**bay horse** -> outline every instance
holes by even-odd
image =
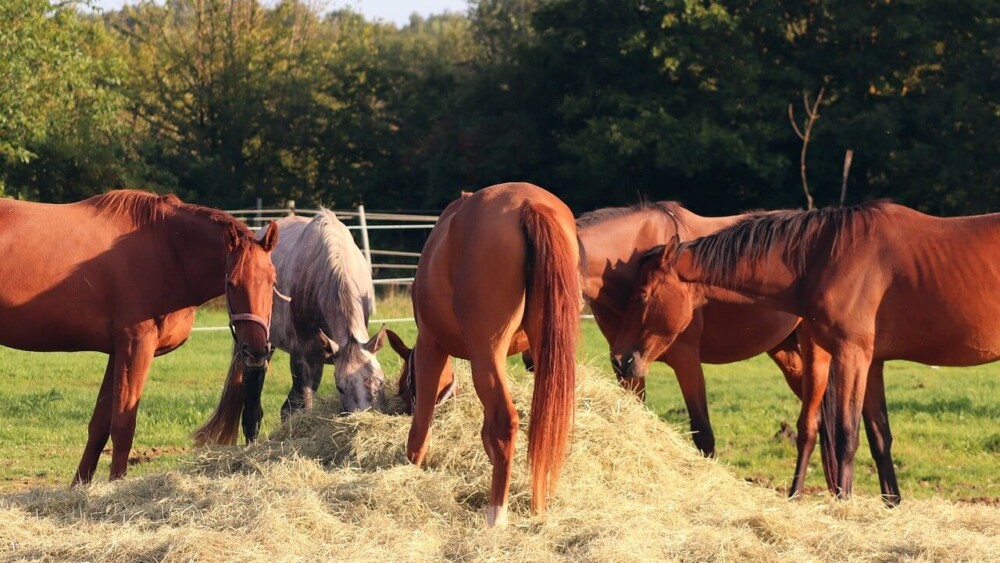
[[[261,241],[231,216],[213,209],[184,203],[176,197],[123,189],[71,204],[42,204],[0,198],[0,280],[0,345],[30,351],[97,351],[110,355],[88,430],[88,441],[72,483],[90,483],[109,436],[113,442],[110,478],[117,479],[126,475],[140,398],[153,357],[165,354],[184,344],[191,332],[196,307],[215,297],[225,295],[240,361],[251,367],[263,365],[270,355],[269,322],[275,273],[269,254],[278,239],[277,228],[270,224]]]
[[[612,354],[612,367],[622,386],[633,391],[643,400],[645,395],[645,378],[650,360],[662,361],[674,370],[690,417],[695,444],[704,455],[714,456],[715,442],[708,412],[702,363],[721,364],[739,361],[767,352],[776,363],[793,391],[799,395],[801,386],[801,366],[794,331],[799,322],[798,317],[757,306],[709,302],[695,313],[697,318],[673,344],[651,342],[638,362],[633,354]],[[743,215],[723,217],[701,217],[676,202],[646,202],[630,207],[606,208],[585,214],[577,219],[578,236],[585,250],[584,255],[582,292],[592,311],[599,328],[610,345],[615,342],[633,290],[639,282],[639,271],[643,256],[677,235],[682,240],[689,240],[715,232],[742,219]]]
[[[804,350],[803,404],[798,423],[798,458],[790,494],[800,494],[820,417],[831,420],[839,495],[851,495],[860,416],[864,413],[866,430],[879,475],[882,496],[888,505],[898,505],[900,497],[891,455],[892,439],[885,402],[883,362],[898,359],[936,365],[969,366],[1000,360],[1000,263],[995,259],[1000,243],[1000,214],[950,218],[932,217],[901,205],[880,201],[851,207],[754,215],[711,236],[685,243],[674,240],[664,247],[644,283],[636,290],[626,322],[634,327],[649,308],[648,303],[657,303],[665,331],[677,336],[690,320],[695,307],[709,299],[756,303],[801,316],[811,345]]]
[[[374,287],[369,264],[346,227],[331,210],[322,209],[311,219],[300,216],[288,216],[277,221],[280,238],[271,255],[278,277],[278,286],[285,298],[273,300],[271,323],[271,339],[274,346],[290,354],[292,386],[280,412],[283,422],[293,411],[312,408],[314,394],[320,385],[325,364],[334,364],[336,385],[344,411],[349,412],[381,407],[383,403],[384,374],[375,354],[381,347],[386,332],[382,329],[373,337],[368,337],[368,320],[375,306]],[[247,372],[246,377],[229,377],[219,405],[208,422],[195,432],[196,443],[236,443],[237,421],[242,415],[244,434],[250,443],[259,432],[262,410],[258,408],[244,409],[246,403],[259,407],[264,373]],[[230,382],[238,383],[245,380],[244,391],[228,387]],[[233,362],[234,369],[241,369],[240,362]]]
[[[412,401],[413,418],[407,444],[407,457],[419,467],[427,452],[431,422],[436,402],[455,383],[449,356],[470,359],[475,390],[484,407],[482,442],[493,467],[486,521],[489,526],[506,526],[509,489],[519,419],[508,387],[505,357],[531,348],[535,362],[534,385],[528,434],[528,457],[532,472],[532,513],[544,512],[547,497],[556,487],[575,413],[575,352],[579,323],[579,250],[573,215],[563,202],[542,188],[526,183],[505,183],[464,195],[448,206],[429,235],[419,260],[411,295],[419,335],[412,350],[392,332],[388,333],[391,345],[404,359],[400,388],[406,402]]]

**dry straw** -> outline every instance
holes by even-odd
[[[841,502],[823,498],[788,502],[773,491],[739,481],[718,462],[700,457],[687,440],[591,368],[579,368],[578,409],[571,450],[556,495],[544,517],[531,517],[523,427],[511,490],[511,526],[504,530],[486,529],[483,519],[490,470],[480,442],[481,408],[474,394],[466,391],[437,411],[426,471],[407,465],[403,448],[410,420],[405,416],[363,413],[347,417],[336,416],[339,405],[322,401],[314,412],[296,417],[266,440],[250,448],[220,447],[200,450],[175,471],[75,489],[43,489],[0,497],[0,556],[3,560],[258,561],[334,560],[341,561],[652,561],[681,560],[802,561],[983,560],[1000,557],[1000,510],[985,506],[957,505],[942,501],[907,501],[895,511],[884,508],[876,498]],[[520,383],[515,390],[522,421],[527,421],[530,387]],[[461,384],[470,391],[468,369],[460,369]]]

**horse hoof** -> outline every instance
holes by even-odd
[[[486,520],[487,526],[492,527],[505,528],[508,524],[508,515],[506,506],[488,506],[486,513]]]

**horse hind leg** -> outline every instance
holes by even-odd
[[[484,447],[493,466],[489,502],[486,514],[487,525],[491,527],[508,525],[508,500],[513,464],[515,443],[519,425],[519,419],[512,400],[505,373],[505,358],[496,352],[491,352],[471,358],[472,372],[475,389],[484,409],[484,420],[481,434]]]
[[[112,404],[111,393],[114,376],[115,357],[112,353],[109,357],[104,376],[98,395],[93,414],[88,426],[88,440],[86,445],[77,470],[73,478],[72,485],[74,486],[91,482],[97,467],[100,456],[110,436]]]

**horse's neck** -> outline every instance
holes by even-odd
[[[167,220],[167,228],[171,236],[171,244],[180,269],[184,274],[189,295],[193,305],[199,305],[224,293],[227,255],[224,230],[225,225],[209,218],[179,211]]]
[[[682,253],[675,266],[678,274],[682,280],[689,283],[689,288],[693,295],[695,304],[699,306],[709,301],[721,303],[749,305],[758,304],[796,314],[799,306],[796,301],[800,279],[777,257],[754,264],[743,263],[739,264],[734,274],[723,280],[709,276],[698,268],[691,259],[689,253]]]
[[[586,299],[604,302],[609,305],[626,300],[637,280],[639,260],[644,253],[668,240],[676,231],[675,223],[666,215],[658,211],[647,210],[579,229],[578,235],[585,250],[585,259],[582,291]]]

